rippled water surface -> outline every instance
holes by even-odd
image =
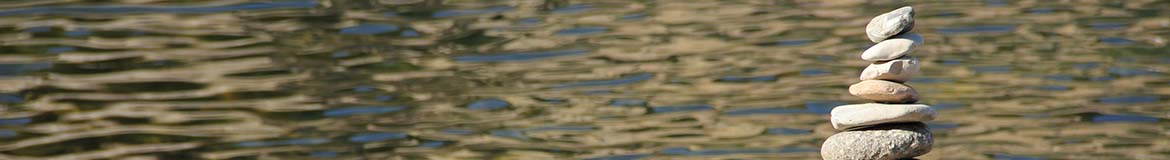
[[[1170,47],[1170,2],[1149,0],[1105,1],[988,0],[984,1],[871,1],[753,0],[687,1],[549,0],[490,1],[446,0],[187,1],[183,0],[21,0],[0,2],[0,159],[557,159],[818,159],[820,142],[835,132],[828,123],[828,111],[839,105],[865,102],[846,93],[866,64],[858,55],[871,44],[864,36],[864,26],[872,16],[909,4],[918,11],[916,30],[927,43],[913,54],[922,60],[924,75],[909,82],[942,114],[938,120],[929,123],[936,139],[935,150],[921,159],[1170,159]]]

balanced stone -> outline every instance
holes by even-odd
[[[938,113],[929,106],[921,104],[889,104],[867,103],[865,104],[858,104],[839,106],[831,110],[831,123],[835,129],[842,130],[879,124],[905,122],[924,122],[934,120]]]
[[[885,80],[897,82],[905,82],[909,80],[914,76],[919,74],[919,62],[917,59],[910,56],[904,56],[901,58],[883,62],[879,62],[871,64],[863,70],[859,78],[861,80]]]
[[[823,159],[828,160],[890,160],[908,158],[919,156],[930,152],[933,143],[932,134],[926,126],[926,125],[920,122],[912,122],[910,123],[897,123],[883,124],[856,130],[845,131],[832,135],[823,143],[820,151]]]
[[[902,34],[886,40],[882,41],[867,49],[862,53],[861,58],[868,61],[886,61],[899,58],[915,50],[920,45],[923,43],[922,37],[916,33],[910,32],[911,33]]]
[[[915,23],[913,18],[915,14],[912,7],[906,6],[887,13],[882,14],[873,18],[867,25],[865,30],[868,38],[875,43],[885,40],[890,37],[903,33],[910,32],[913,28]]]
[[[866,80],[850,86],[848,90],[852,95],[877,102],[884,103],[910,103],[918,101],[918,93],[912,88],[906,85],[894,82],[882,80]]]

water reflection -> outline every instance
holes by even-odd
[[[370,106],[366,107],[353,107],[339,108],[331,109],[324,111],[323,115],[327,117],[349,116],[351,115],[374,114],[378,114],[385,113],[394,112],[406,109],[406,107],[402,106]]]
[[[488,55],[464,56],[455,57],[454,59],[459,62],[498,62],[519,61],[536,60],[561,56],[578,55],[587,53],[590,50],[582,49],[569,49],[567,50],[561,50],[541,52],[533,52],[511,53],[507,53]]]
[[[380,141],[396,139],[402,139],[407,137],[407,134],[403,133],[389,132],[383,132],[379,133],[365,133],[351,136],[348,139],[350,142],[361,143],[375,142]]]
[[[496,99],[492,98],[494,99],[486,99],[473,102],[466,107],[473,110],[491,110],[502,109],[507,107],[511,105],[510,104],[504,100]]]
[[[203,13],[217,13],[246,10],[259,10],[289,8],[310,8],[318,5],[314,0],[300,0],[298,1],[289,1],[267,2],[218,5],[213,1],[210,6],[201,6],[197,4],[189,6],[140,5],[124,4],[93,5],[91,6],[72,6],[68,5],[54,6],[25,6],[22,8],[13,8],[0,11],[0,16],[37,15],[72,15],[95,14],[126,13],[182,13],[186,14]]]
[[[921,9],[917,29],[929,43],[918,50],[925,75],[913,80],[926,103],[939,107],[942,117],[929,125],[936,133],[936,150],[921,159],[1170,159],[1167,151],[1170,85],[1166,38],[1168,4],[1156,1],[1076,2],[1024,1],[663,1],[648,2],[540,0],[512,1],[337,0],[218,1],[12,1],[0,2],[0,94],[0,159],[618,159],[817,159],[820,141],[833,133],[826,116],[834,106],[863,102],[844,93],[865,64],[856,55],[873,44],[863,38],[864,22],[880,12],[909,4]]]
[[[344,28],[339,31],[340,34],[365,35],[369,35],[380,34],[399,30],[398,26],[391,25],[373,24],[362,24],[356,26],[348,27]]]

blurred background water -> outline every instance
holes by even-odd
[[[611,0],[293,0],[257,1],[235,0],[17,0],[0,2],[0,159],[610,159],[817,159],[820,142],[835,132],[828,123],[828,110],[837,105],[865,102],[846,92],[867,63],[858,56],[870,44],[862,32],[870,17],[908,4],[917,8],[917,31],[927,42],[914,55],[923,61],[923,75],[909,82],[926,98],[920,102],[938,107],[941,117],[929,124],[936,140],[934,150],[922,159],[1170,159],[1170,50],[1166,47],[1170,26],[1170,0],[1096,1],[1092,0],[836,1],[796,0],[625,1]]]

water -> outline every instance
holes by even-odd
[[[908,4],[918,8],[917,31],[927,41],[914,55],[922,61],[924,74],[909,82],[926,98],[920,102],[937,106],[942,116],[930,124],[936,140],[934,151],[921,159],[1170,159],[1166,144],[1170,144],[1170,48],[1166,48],[1170,24],[1170,1],[1053,2],[1045,1],[811,1],[572,1],[561,0],[465,1],[382,0],[168,1],[0,1],[0,132],[0,159],[624,159],[817,159],[820,142],[835,132],[828,123],[828,113],[834,106],[865,102],[845,92],[866,64],[857,56],[871,44],[861,32],[871,16]]]

